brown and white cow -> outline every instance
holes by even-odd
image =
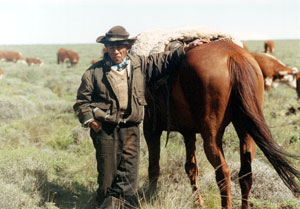
[[[274,52],[275,50],[275,46],[274,41],[268,40],[269,41],[265,41],[264,44],[265,53],[270,53],[270,54]]]
[[[29,66],[34,65],[38,65],[39,66],[43,64],[43,62],[38,58],[26,58],[26,62],[28,65]]]
[[[0,78],[1,80],[3,76],[3,72],[1,68],[0,69]]]
[[[73,51],[68,49],[60,48],[57,53],[57,64],[61,64],[65,62],[69,62],[71,65],[72,66],[76,65],[79,61],[79,54],[78,56],[77,52]]]
[[[266,90],[270,90],[272,87],[276,87],[279,83],[284,83],[295,89],[296,87],[296,74],[299,70],[296,68],[291,68],[287,66],[279,60],[277,59],[273,56],[267,53],[260,53],[250,52],[254,58],[255,58],[259,65],[262,71],[265,81],[265,86]]]
[[[0,51],[0,61],[16,62],[20,62],[25,63],[25,60],[21,53],[16,51]]]
[[[296,90],[298,98],[298,101],[300,101],[300,73],[299,71],[296,75]]]

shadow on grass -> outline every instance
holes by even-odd
[[[96,198],[96,192],[91,191],[91,189],[78,183],[79,182],[73,182],[70,186],[62,185],[57,184],[59,183],[49,181],[48,177],[46,172],[42,170],[31,170],[31,176],[32,174],[39,183],[38,190],[41,195],[41,199],[40,206],[44,206],[48,203],[53,203],[57,208],[66,209],[97,209]],[[156,186],[145,184],[138,189],[137,198],[134,202],[134,207],[129,208],[141,208],[142,203],[151,204],[157,200],[158,196]],[[78,191],[76,193],[73,191]]]
[[[71,190],[53,183],[47,182],[45,186],[47,190],[43,196],[44,202],[54,202],[56,207],[64,209],[97,209],[96,198],[96,192],[92,192],[88,191],[85,187],[76,183],[72,184],[71,188],[77,188],[78,191],[80,191],[80,194],[74,194]],[[136,209],[141,208],[142,203],[152,204],[156,200],[157,196],[157,191],[151,187],[144,184],[138,191],[137,201],[128,205],[131,205],[130,209]]]
[[[43,205],[47,202],[51,202],[55,203],[55,206],[59,208],[66,209],[92,209],[96,208],[96,202],[95,197],[96,197],[95,193],[92,192],[87,190],[87,188],[77,183],[73,183],[71,187],[72,188],[77,188],[77,190],[81,193],[79,194],[75,193],[69,189],[63,186],[58,185],[50,182],[46,182],[42,194]]]
[[[43,205],[47,202],[51,202],[55,203],[55,206],[62,209],[97,209],[96,198],[96,192],[89,191],[86,187],[81,185],[76,182],[72,184],[70,188],[76,188],[77,191],[80,191],[80,194],[76,194],[69,189],[51,182],[45,182],[43,194]],[[144,184],[138,191],[137,199],[134,204],[129,204],[132,206],[131,209],[135,208],[136,209],[140,208],[142,203],[152,204],[158,197],[157,193],[157,189],[150,185]]]
[[[62,186],[52,182],[48,181],[48,177],[46,172],[42,170],[31,170],[25,172],[27,173],[31,172],[31,176],[34,176],[36,180],[35,181],[39,183],[34,185],[36,185],[37,189],[40,193],[41,197],[40,206],[44,206],[47,202],[54,203],[56,207],[63,209],[92,209],[96,208],[95,193],[88,190],[86,186],[81,185],[76,182],[72,183],[72,185],[68,186]],[[75,193],[71,190],[79,191]]]

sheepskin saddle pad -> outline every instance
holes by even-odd
[[[185,26],[183,27],[167,29],[151,30],[143,32],[137,35],[137,39],[131,49],[131,53],[135,54],[148,56],[149,54],[162,52],[165,51],[167,46],[172,42],[177,43],[182,42],[180,43],[187,44],[196,39],[214,41],[219,40],[223,40],[227,41],[232,42],[242,47],[243,47],[242,43],[232,35],[222,32],[210,29],[205,26]]]

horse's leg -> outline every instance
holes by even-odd
[[[256,150],[257,145],[256,144],[253,140],[246,132],[243,125],[239,122],[233,122],[234,126],[237,132],[240,139],[240,144],[241,166],[239,174],[239,181],[241,189],[242,197],[242,209],[248,209],[249,207],[248,199],[253,180],[251,165],[251,163],[254,157]]]
[[[199,206],[204,207],[204,202],[201,195],[199,190],[198,189],[198,183],[197,179],[198,175],[198,170],[196,158],[196,134],[194,133],[183,133],[186,150],[186,157],[185,170],[188,176],[189,177],[193,192],[196,192],[196,199],[195,203],[201,205]]]
[[[204,150],[207,158],[215,170],[216,180],[220,190],[221,196],[221,200],[222,208],[227,209],[231,209],[231,194],[230,190],[231,188],[230,183],[231,185],[230,174],[230,169],[226,162],[222,146],[222,140],[225,128],[223,127],[216,130],[215,126],[211,123],[205,125],[201,134],[203,139],[204,145]]]
[[[157,182],[159,177],[160,171],[159,161],[160,159],[160,139],[162,132],[163,131],[157,131],[154,133],[149,132],[144,130],[144,136],[148,147],[149,155],[149,165],[148,169],[149,183],[149,188],[151,193],[155,191],[157,187]]]

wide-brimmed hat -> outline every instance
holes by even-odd
[[[137,38],[129,38],[129,34],[124,27],[120,26],[114,26],[104,35],[106,36],[99,36],[96,40],[96,42],[106,44],[113,43],[117,43],[119,42],[123,44],[128,44],[132,45],[136,39]]]

